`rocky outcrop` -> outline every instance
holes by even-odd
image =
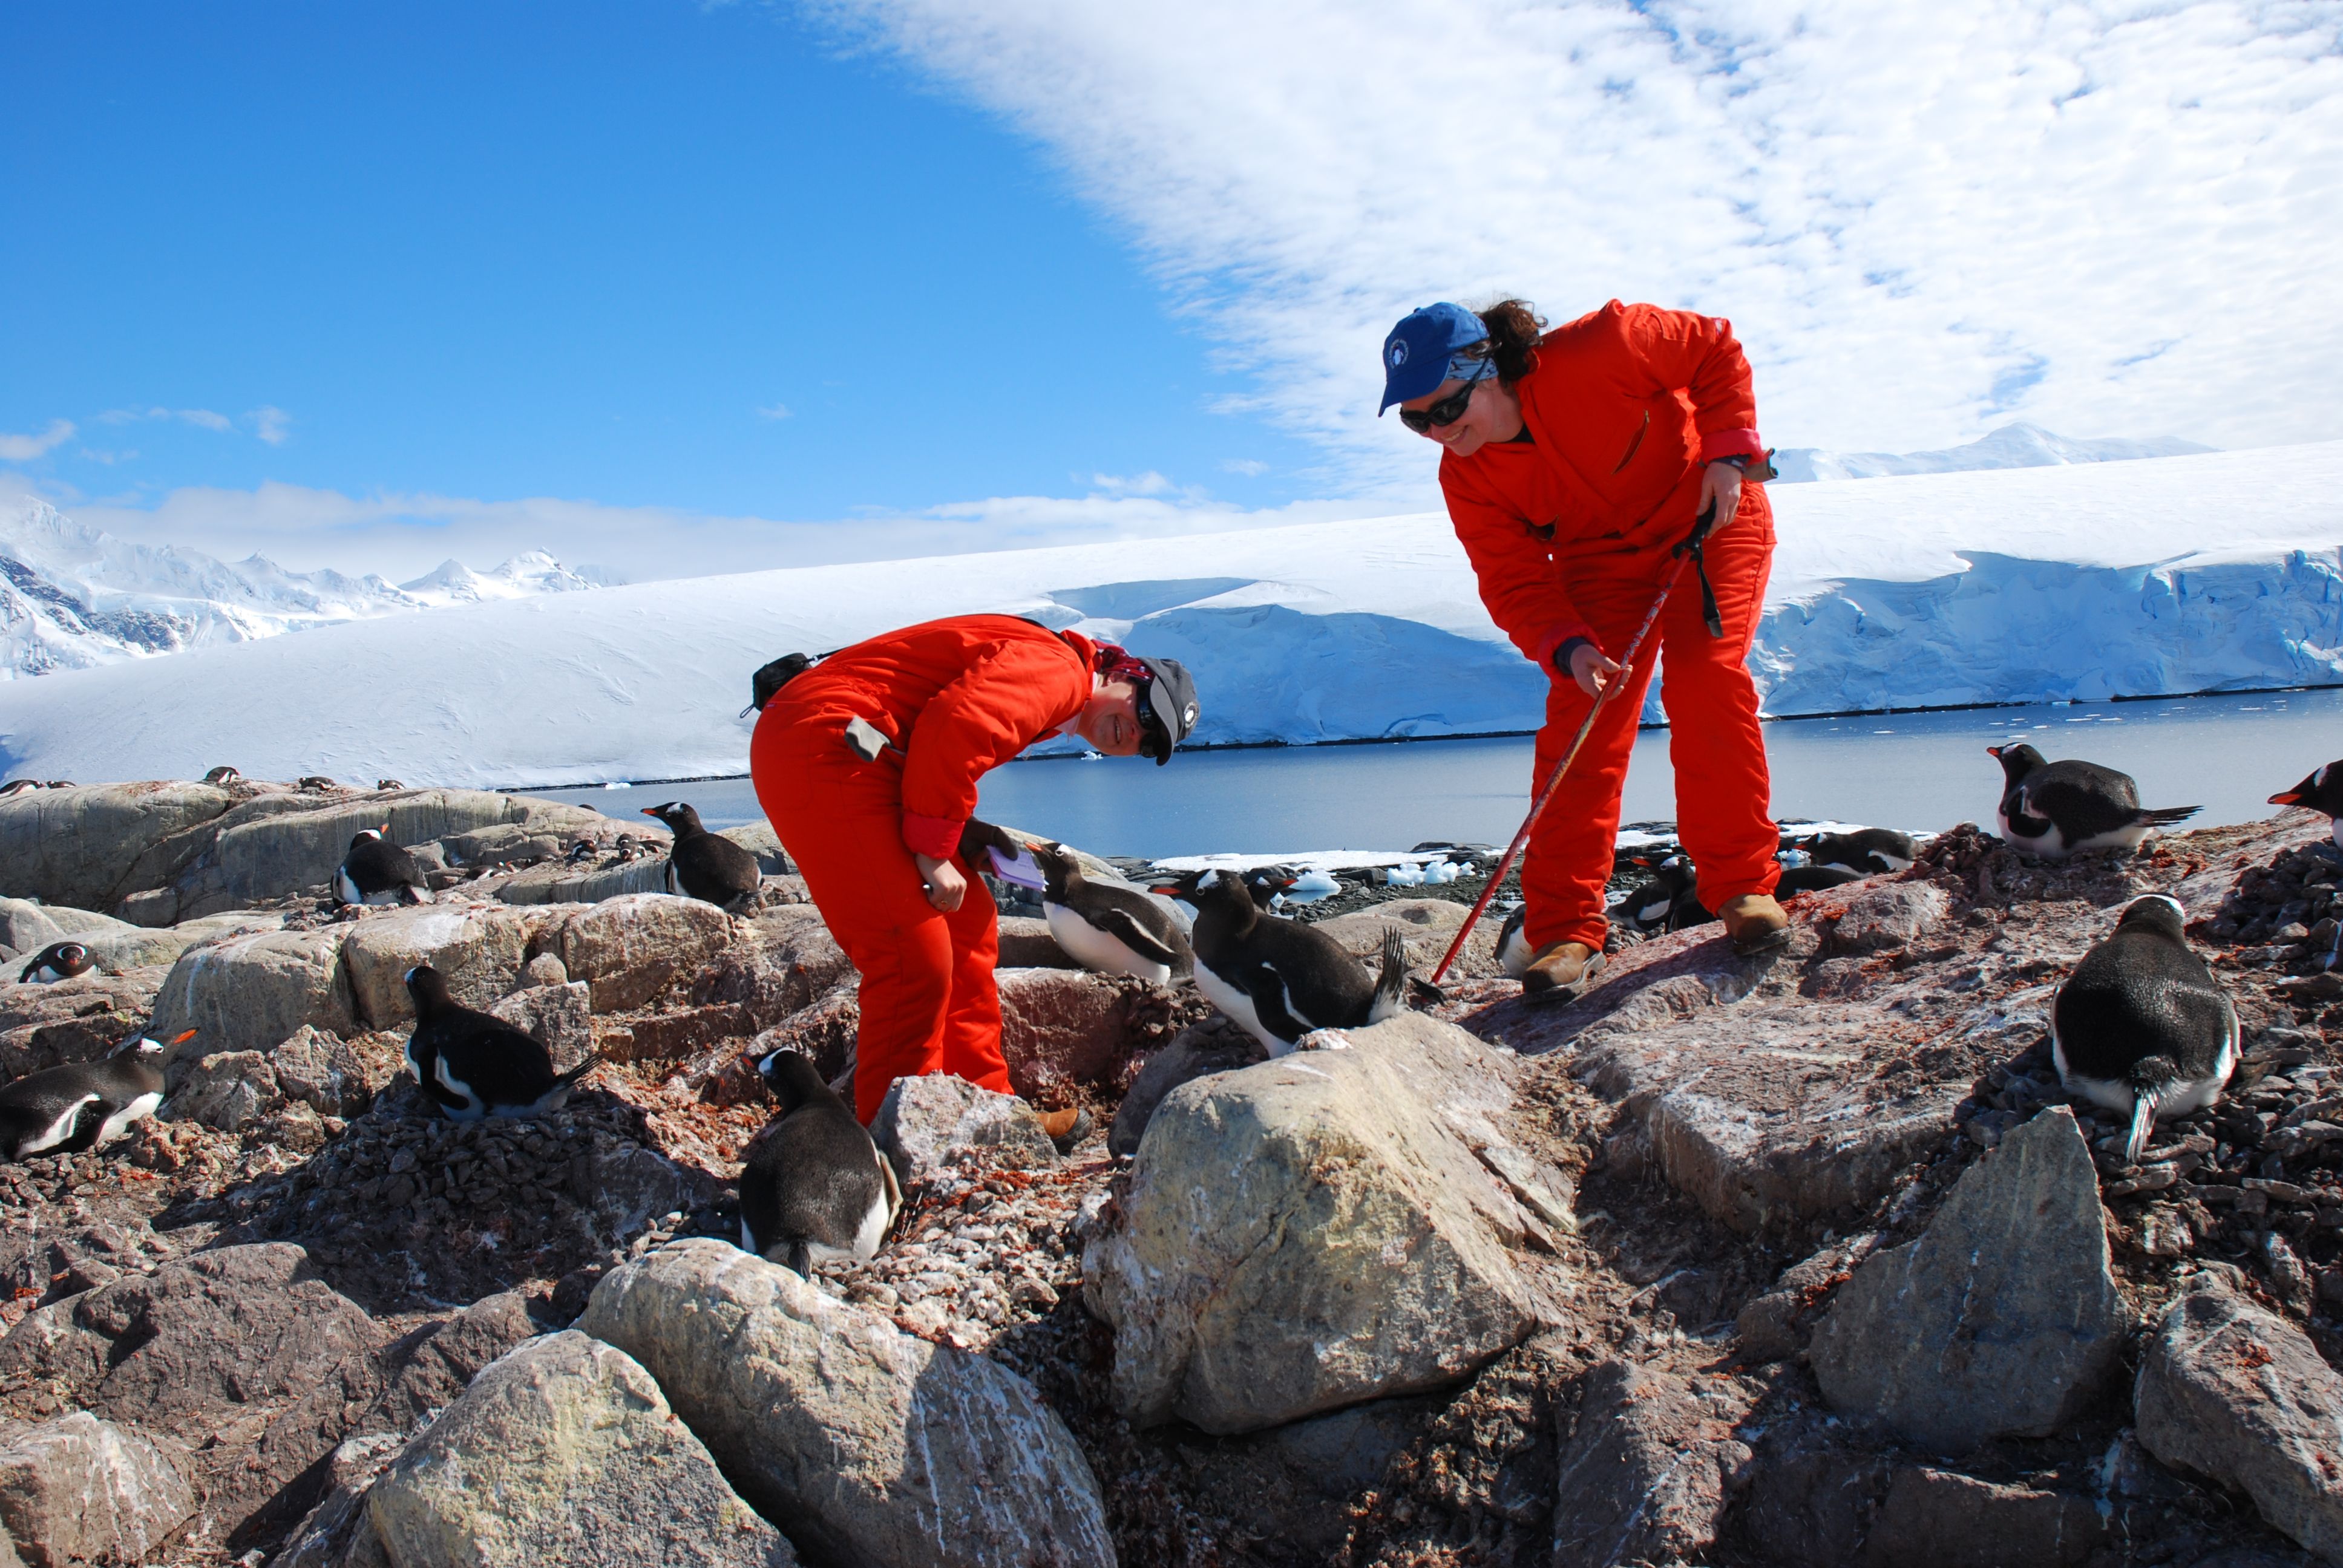
[[[142,1029],[166,971],[148,970],[117,976],[94,972],[54,984],[0,985],[0,1081],[48,1067],[100,1059]]]
[[[154,1441],[137,1432],[80,1411],[19,1432],[0,1447],[0,1523],[26,1563],[39,1568],[82,1563],[138,1563],[193,1514],[197,1504],[179,1463]]]
[[[554,922],[540,940],[543,948],[559,957],[570,979],[589,983],[596,1012],[621,1011],[639,1006],[678,980],[689,979],[726,948],[734,935],[732,919],[722,910],[699,900],[661,894],[638,894],[591,906]]]
[[[465,904],[445,898],[435,904],[387,910],[352,924],[343,951],[354,1013],[365,1028],[386,1029],[410,1025],[416,1014],[403,979],[417,965],[428,965],[447,978],[451,997],[461,1005],[480,1009],[510,990],[541,918],[496,905]]]
[[[1496,1123],[1512,1107],[1511,1060],[1453,1027],[1410,1015],[1369,1029],[1310,1037],[1326,1047],[1186,1084],[1161,1103],[1112,1220],[1085,1253],[1086,1295],[1115,1332],[1114,1399],[1120,1411],[1137,1426],[1182,1418],[1213,1433],[1248,1432],[1371,1399],[1450,1386],[1532,1332],[1541,1319],[1540,1295],[1510,1251],[1527,1235],[1520,1206],[1475,1154],[1474,1145],[1507,1143]]]
[[[1746,1390],[1722,1382],[1696,1392],[1684,1380],[1623,1362],[1608,1361],[1591,1371],[1574,1429],[1560,1454],[1554,1527],[1554,1568],[1606,1568],[1627,1562],[1674,1562],[1705,1552],[1715,1542],[1731,1496],[1745,1482],[1752,1452],[1734,1432],[1750,1402]]]
[[[2190,1277],[2157,1327],[2142,1362],[2135,1390],[2138,1442],[2160,1461],[2246,1492],[2269,1523],[2328,1562],[2343,1558],[2343,1381],[2299,1329],[2245,1298],[2222,1273],[2209,1271]]]
[[[779,1568],[797,1561],[786,1539],[735,1494],[699,1441],[676,1418],[652,1376],[626,1353],[578,1332],[531,1341],[487,1368],[375,1483],[367,1498],[367,1517],[397,1568],[501,1563]]]
[[[347,1035],[355,1028],[355,1011],[340,954],[349,928],[337,926],[315,930],[259,932],[192,948],[172,968],[156,998],[150,1034],[166,1042],[188,1028],[198,1032],[174,1054],[180,1060],[220,1052],[270,1050],[305,1027]]]
[[[530,986],[490,1003],[483,1010],[523,1030],[547,1048],[557,1071],[567,1071],[594,1053],[591,987],[582,980],[565,983]]]
[[[1163,1099],[1174,1090],[1200,1077],[1238,1070],[1266,1059],[1266,1052],[1252,1037],[1239,1030],[1207,1030],[1200,1028],[1185,1031],[1162,1049],[1150,1055],[1126,1091],[1109,1131],[1108,1151],[1117,1157],[1136,1154],[1146,1129]]]
[[[162,844],[213,823],[235,803],[230,791],[199,783],[146,782],[37,790],[0,799],[0,890],[49,902],[110,909],[126,895],[150,885],[135,875]]]
[[[1843,1416],[1878,1423],[1936,1453],[1963,1453],[1996,1436],[2045,1436],[2073,1418],[2098,1391],[2130,1325],[2111,1275],[2096,1170],[2071,1113],[2063,1107],[2044,1111],[2006,1136],[1996,1150],[1964,1174],[1919,1240],[1875,1253],[1855,1269],[1815,1335],[1809,1355],[1824,1395]]]
[[[873,1139],[895,1166],[899,1181],[908,1190],[930,1184],[957,1169],[1049,1169],[1061,1163],[1057,1151],[1032,1107],[1020,1098],[985,1090],[950,1074],[934,1073],[894,1081],[870,1125]]]
[[[0,897],[0,943],[26,956],[65,938],[108,934],[136,929],[110,917],[66,906],[44,903],[24,898]]]
[[[371,1432],[338,1444],[325,1464],[325,1495],[293,1532],[277,1556],[269,1559],[269,1568],[362,1568],[368,1559],[387,1563],[379,1538],[366,1513],[366,1493],[380,1473],[406,1447],[407,1434],[403,1432]]]
[[[615,1271],[598,1285],[576,1328],[625,1352],[652,1373],[677,1414],[706,1445],[744,1496],[809,1547],[839,1561],[930,1563],[944,1568],[1109,1564],[1115,1560],[1097,1483],[1064,1426],[1022,1380],[998,1363],[902,1334],[883,1318],[829,1298],[791,1271],[714,1241],[680,1241]]]
[[[2090,1561],[2107,1537],[2097,1510],[2089,1499],[1984,1481],[1917,1465],[1897,1472],[1867,1541],[1864,1562],[1871,1568],[2000,1568],[2018,1563],[2051,1568],[2070,1568]]]

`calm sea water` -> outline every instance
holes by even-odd
[[[1985,747],[2024,739],[2050,759],[2080,758],[2132,773],[2147,806],[2203,805],[2197,824],[2216,825],[2270,816],[2267,797],[2343,753],[2343,690],[1771,721],[1765,726],[1776,815],[1936,830],[1965,820],[1991,824],[2002,774]],[[1104,853],[1141,856],[1343,849],[1401,849],[1428,839],[1504,844],[1518,826],[1531,795],[1532,741],[1527,738],[1182,753],[1165,769],[1137,759],[1022,761],[999,768],[983,780],[981,815]],[[761,816],[748,779],[528,792],[623,814],[674,798],[691,801],[711,828],[732,826]],[[1640,734],[1624,796],[1624,820],[1672,819],[1676,815],[1665,730]]]

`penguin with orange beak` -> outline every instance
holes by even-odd
[[[2292,788],[2268,798],[2271,805],[2294,806],[2327,814],[2333,821],[2330,836],[2338,848],[2343,848],[2343,760],[2322,765]]]

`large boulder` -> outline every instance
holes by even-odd
[[[547,1048],[557,1071],[568,1071],[594,1053],[591,988],[582,980],[565,983],[533,986],[513,992],[488,1005],[483,1010],[523,1030]]]
[[[996,970],[1002,1018],[1001,1050],[1011,1080],[1021,1094],[1081,1082],[1105,1082],[1116,1077],[1130,1057],[1131,982],[1085,970],[1045,967]]]
[[[1815,1334],[1809,1355],[1824,1396],[1842,1416],[1877,1422],[1936,1453],[1962,1453],[1998,1436],[2046,1436],[2080,1412],[2113,1367],[2130,1322],[2111,1274],[2095,1165],[2071,1111],[2060,1106],[2021,1124],[1961,1177],[1921,1238],[1874,1254],[1856,1268]]]
[[[1266,1052],[1251,1035],[1236,1029],[1212,1030],[1200,1028],[1183,1031],[1168,1045],[1150,1055],[1122,1097],[1108,1136],[1108,1151],[1116,1158],[1135,1154],[1148,1125],[1163,1099],[1181,1086],[1200,1077],[1242,1069],[1265,1059]]]
[[[1752,1452],[1735,1434],[1735,1424],[1751,1406],[1745,1392],[1722,1382],[1697,1393],[1683,1379],[1629,1362],[1610,1360],[1592,1370],[1574,1421],[1564,1431],[1557,1462],[1553,1568],[1608,1568],[1624,1562],[1675,1562],[1713,1546],[1732,1494],[1747,1477]]]
[[[1216,1434],[1252,1431],[1370,1399],[1451,1386],[1533,1332],[1548,1309],[1509,1251],[1527,1235],[1521,1208],[1474,1153],[1474,1145],[1507,1142],[1496,1123],[1513,1104],[1513,1060],[1455,1027],[1409,1014],[1369,1029],[1310,1037],[1329,1046],[1185,1084],[1162,1101],[1141,1143],[1115,1220],[1093,1237],[1085,1256],[1086,1295],[1116,1332],[1112,1392],[1118,1409],[1138,1426],[1184,1419]]]
[[[178,1462],[146,1435],[85,1412],[75,1412],[20,1432],[0,1448],[0,1523],[24,1559],[36,1568],[83,1563],[137,1563],[194,1513],[197,1503]]]
[[[433,904],[387,910],[351,924],[343,950],[353,1009],[360,1023],[370,1029],[389,1029],[410,1023],[416,1015],[403,979],[414,966],[428,965],[447,978],[451,996],[458,1004],[479,1009],[510,990],[538,921],[518,910],[498,906],[466,904],[447,898]]]
[[[132,872],[161,844],[220,817],[235,801],[230,791],[202,784],[148,782],[30,791],[0,799],[0,888],[11,895],[110,910],[126,893],[139,890]]]
[[[1061,1164],[1060,1157],[1037,1112],[1023,1099],[983,1089],[950,1074],[940,1072],[894,1081],[871,1123],[872,1139],[894,1164],[899,1181],[907,1190],[928,1183],[955,1169],[1050,1169]]]
[[[0,1081],[52,1066],[98,1060],[138,1030],[152,1010],[165,971],[146,970],[116,976],[95,972],[52,984],[0,984]],[[12,968],[3,978],[12,981],[17,970]]]
[[[1914,1466],[1897,1472],[1865,1543],[1865,1563],[1870,1568],[2004,1568],[2011,1563],[2046,1568],[2074,1568],[2091,1560],[2106,1542],[2107,1529],[2092,1499],[1986,1482],[1924,1466]]]
[[[527,868],[495,884],[495,897],[507,904],[527,906],[551,904],[590,904],[635,894],[666,891],[666,859],[648,858],[606,866],[575,866],[558,862]]]
[[[2343,1381],[2304,1333],[2286,1320],[2253,1303],[2220,1272],[2207,1271],[2188,1278],[2150,1338],[2135,1386],[2137,1440],[2158,1460],[2246,1492],[2268,1522],[2328,1562],[2343,1560]]]
[[[66,906],[45,904],[27,898],[0,897],[0,943],[27,956],[55,942],[72,937],[117,932],[133,929],[114,918]]]
[[[151,1035],[166,1042],[185,1030],[196,1029],[198,1034],[175,1053],[181,1060],[220,1052],[270,1050],[305,1026],[347,1035],[355,1025],[354,1009],[341,954],[348,927],[336,926],[310,931],[262,931],[191,948],[174,964],[156,999]]]
[[[269,1568],[363,1568],[371,1562],[387,1563],[379,1539],[366,1512],[366,1495],[377,1476],[406,1446],[407,1435],[404,1431],[369,1432],[343,1442],[334,1450],[324,1465],[325,1495],[296,1528],[269,1563]]]
[[[1023,1380],[996,1362],[902,1333],[884,1318],[830,1298],[794,1273],[717,1241],[680,1241],[613,1271],[598,1284],[576,1328],[625,1352],[652,1373],[678,1415],[707,1446],[735,1485],[766,1517],[780,1520],[807,1548],[840,1562],[934,1564],[936,1568],[1110,1564],[1116,1559],[1097,1482],[1064,1425]]]
[[[530,1563],[584,1565],[779,1568],[798,1561],[786,1539],[735,1494],[699,1441],[677,1419],[649,1372],[624,1352],[580,1332],[567,1332],[529,1342],[485,1369],[372,1485],[367,1512],[393,1563],[404,1568]]]
[[[659,893],[645,893],[616,899],[562,918],[542,938],[542,945],[561,960],[570,979],[589,983],[597,1012],[622,1011],[639,1006],[676,980],[688,979],[724,950],[733,937],[732,918],[716,907],[696,900]]]

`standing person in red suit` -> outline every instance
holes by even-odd
[[[1383,409],[1398,404],[1405,425],[1443,447],[1439,475],[1451,517],[1494,622],[1551,679],[1532,789],[1542,787],[1598,695],[1618,681],[1575,764],[1536,826],[1523,866],[1524,933],[1532,952],[1523,989],[1576,995],[1600,976],[1621,795],[1644,696],[1663,647],[1681,842],[1697,869],[1699,896],[1745,955],[1785,943],[1787,919],[1772,894],[1780,872],[1757,696],[1745,663],[1761,611],[1775,536],[1762,479],[1772,476],[1757,430],[1750,367],[1725,319],[1617,302],[1550,331],[1525,302],[1509,299],[1478,313],[1445,302],[1411,313],[1385,339]],[[1675,549],[1713,506],[1715,520],[1631,671],[1615,662],[1660,590]]]
[[[1121,648],[1007,615],[942,618],[884,634],[829,655],[765,702],[751,739],[751,774],[759,801],[832,933],[861,974],[854,1092],[858,1116],[868,1125],[895,1079],[946,1071],[996,1092],[1013,1093],[1001,1052],[996,910],[973,865],[960,859],[960,841],[985,772],[1055,733],[1077,735],[1108,756],[1151,755],[1161,766],[1199,718],[1192,681],[1176,660],[1132,658]],[[1072,1135],[1079,1113],[1071,1109],[1043,1117],[1053,1139]]]

